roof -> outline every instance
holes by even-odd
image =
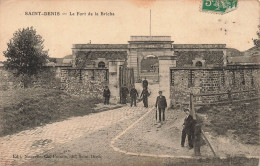
[[[226,48],[226,44],[173,44],[173,48],[178,49],[196,49],[211,48],[224,49]]]
[[[171,36],[132,36],[131,35],[130,40],[129,42],[138,41],[171,41]]]
[[[128,44],[73,44],[73,48],[71,49],[84,49],[86,48],[91,49],[126,49],[128,48]]]

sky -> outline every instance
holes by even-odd
[[[244,51],[254,46],[252,39],[257,38],[256,34],[260,20],[259,16],[260,10],[259,1],[255,0],[238,0],[238,9],[222,15],[203,12],[201,10],[201,0],[102,0],[98,1],[90,0],[84,1],[80,0],[76,1],[58,0],[0,0],[0,61],[6,60],[2,53],[7,49],[7,44],[12,37],[14,32],[20,28],[24,28],[33,26],[39,35],[43,36],[45,49],[49,51],[49,57],[63,57],[72,53],[72,44],[83,44],[87,43],[91,40],[91,44],[127,44],[131,36],[141,35],[145,36],[150,34],[149,28],[150,24],[150,8],[152,12],[151,17],[152,35],[167,36],[171,36],[172,41],[176,44],[225,44],[230,48],[235,48],[241,51]],[[34,15],[28,15],[29,12],[60,12],[60,16]],[[101,16],[100,12],[110,12],[114,14],[113,16]],[[77,12],[84,13],[80,16],[77,16]],[[93,16],[88,16],[89,12],[93,13]],[[95,12],[100,15],[95,16]],[[62,13],[67,13],[67,15],[62,15]],[[74,16],[69,15],[74,12]]]

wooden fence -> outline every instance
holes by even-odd
[[[202,105],[208,105],[225,104],[235,102],[246,101],[255,100],[259,99],[258,93],[259,92],[255,89],[251,90],[237,91],[232,91],[228,90],[227,92],[218,93],[202,94],[193,94],[191,93],[190,95],[193,101],[196,102],[193,104],[197,106]],[[222,96],[220,97],[226,96],[224,101],[221,101],[209,103],[196,103],[197,100],[198,102],[198,98],[202,97],[206,97],[209,96]],[[254,92],[255,96],[256,97],[246,98],[238,98],[233,96],[237,96],[234,94],[239,94],[244,93],[244,94],[248,93],[248,97],[250,93],[251,93]]]

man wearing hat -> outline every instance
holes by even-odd
[[[143,91],[141,93],[140,98],[144,99],[143,100],[143,103],[145,108],[148,108],[148,98],[150,94],[147,89],[147,87],[143,88]]]
[[[105,88],[103,92],[104,102],[105,106],[107,104],[108,106],[109,102],[110,96],[110,91],[108,87],[109,86],[105,86]]]
[[[186,116],[184,120],[182,133],[181,146],[184,147],[186,136],[187,134],[188,138],[188,144],[190,149],[194,148],[193,147],[194,130],[194,121],[189,109],[184,109],[184,111],[186,115]]]
[[[121,89],[121,104],[126,104],[127,102],[127,96],[129,92],[128,87],[127,89],[126,85],[125,83]]]
[[[158,106],[159,114],[159,120],[161,123],[161,113],[163,113],[163,121],[165,121],[165,109],[167,106],[167,104],[165,96],[162,95],[162,91],[159,91],[159,96],[157,97],[155,107],[157,108]]]
[[[135,107],[136,105],[136,98],[138,97],[138,93],[134,86],[132,84],[131,87],[130,93],[131,103],[131,108],[133,105],[133,103]]]
[[[148,88],[148,81],[146,80],[146,76],[142,83],[143,84],[143,88],[149,89]]]

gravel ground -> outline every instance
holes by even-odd
[[[22,166],[33,166],[37,165],[52,166],[69,166],[84,165],[93,166],[91,165],[106,166],[118,165],[127,166],[156,166],[160,165],[169,166],[211,166],[234,165],[239,166],[243,165],[246,166],[257,165],[259,160],[252,159],[238,158],[234,159],[222,160],[214,158],[208,158],[204,159],[196,158],[187,159],[179,158],[165,158],[134,156],[128,155],[121,153],[115,151],[109,146],[111,141],[114,137],[120,133],[135,121],[137,117],[133,117],[115,124],[91,134],[87,134],[66,144],[62,145],[44,153],[40,156],[52,156],[54,155],[59,157],[41,158],[33,159],[28,162],[23,164]],[[125,140],[125,145],[127,145],[129,141]],[[164,149],[164,148],[158,149],[158,152]],[[185,147],[183,150],[189,152]]]
[[[117,147],[128,152],[141,153],[146,153],[158,155],[169,155],[182,157],[193,156],[195,151],[193,149],[189,150],[188,145],[187,138],[185,143],[185,147],[181,147],[181,134],[183,121],[185,114],[180,110],[167,110],[166,113],[166,120],[161,126],[155,119],[155,111],[153,111],[139,123],[131,129],[131,130],[121,137],[120,137],[116,143]],[[208,146],[206,145],[201,147],[201,152],[203,157],[213,157],[213,154]]]

